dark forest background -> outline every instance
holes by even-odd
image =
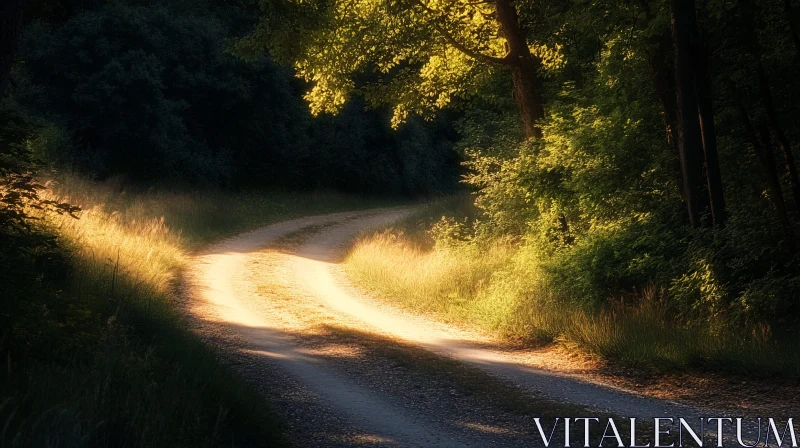
[[[135,183],[168,183],[207,187],[277,187],[294,190],[331,189],[352,193],[377,193],[409,196],[451,191],[457,179],[458,161],[452,149],[453,131],[445,119],[430,124],[414,119],[396,132],[389,127],[388,110],[366,110],[362,101],[355,97],[341,114],[313,119],[302,98],[307,86],[293,77],[291,70],[278,66],[265,56],[246,62],[231,53],[233,39],[250,31],[259,17],[254,6],[242,3],[178,1],[159,2],[30,2],[25,10],[26,26],[20,38],[17,56],[3,104],[4,120],[17,120],[32,128],[29,146],[38,159],[100,180],[119,175]]]

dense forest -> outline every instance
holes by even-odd
[[[111,2],[88,5],[83,2],[32,3],[25,10],[26,26],[18,41],[17,60],[11,73],[3,112],[37,129],[29,138],[32,151],[43,161],[99,179],[122,175],[134,182],[168,182],[202,186],[242,187],[325,188],[353,192],[382,190],[392,194],[419,194],[452,189],[454,167],[446,121],[429,124],[414,120],[397,133],[390,130],[385,111],[364,112],[363,102],[357,98],[347,103],[345,113],[313,120],[301,98],[305,85],[265,56],[246,62],[232,54],[232,39],[252,28],[257,13],[242,5],[178,2]]]
[[[241,51],[266,50],[278,60],[291,60],[301,77],[314,82],[306,96],[313,112],[336,111],[355,94],[374,104],[391,104],[395,126],[414,116],[430,117],[450,108],[461,110],[456,147],[466,156],[466,183],[474,189],[480,216],[460,237],[481,239],[510,235],[528,249],[529,270],[541,269],[560,299],[594,305],[651,286],[686,320],[714,320],[734,325],[759,326],[779,332],[792,329],[797,319],[797,227],[800,187],[794,155],[797,84],[793,77],[800,55],[796,12],[791,1],[517,2],[501,0],[481,2],[366,2],[321,4],[316,8],[267,1],[260,3],[263,17],[257,30],[239,42]],[[361,86],[364,71],[378,74]]]
[[[188,389],[216,388],[218,383],[169,369],[183,360],[182,348],[157,349],[151,365],[147,347],[173,336],[152,333],[146,312],[118,303],[121,288],[136,289],[141,277],[120,278],[119,249],[89,255],[63,234],[81,215],[88,203],[50,192],[74,178],[110,185],[135,207],[155,209],[155,234],[172,225],[160,202],[137,201],[133,192],[201,192],[231,206],[178,205],[231,232],[247,228],[224,220],[273,208],[231,198],[287,193],[286,209],[297,215],[306,203],[292,195],[324,191],[382,200],[410,200],[468,191],[471,203],[425,219],[423,251],[460,249],[482,275],[473,279],[482,294],[514,298],[504,311],[510,318],[487,326],[528,342],[557,341],[573,322],[541,323],[540,313],[573,310],[599,317],[614,307],[634,309],[646,300],[657,302],[661,315],[643,326],[703,327],[703,338],[727,340],[724,358],[702,352],[667,367],[717,368],[746,347],[762,353],[796,345],[800,310],[800,176],[794,154],[800,142],[800,6],[793,0],[308,0],[0,0],[0,358],[9,366],[0,373],[0,440],[31,446],[50,440],[37,424],[93,445],[122,446],[113,434],[136,434],[138,419],[122,412],[108,418],[103,397],[34,418],[43,409],[60,409],[35,389],[58,390],[52,371],[77,382],[85,370],[100,371],[104,342],[131,351],[106,369],[155,378],[162,374]],[[220,444],[214,423],[223,391],[209,398],[197,391],[197,403],[187,400],[181,409],[198,409],[192,424],[175,413],[154,419],[138,443],[145,445],[168,427],[183,428],[169,437],[176,444]],[[224,234],[197,225],[198,234],[164,238],[187,252]],[[798,376],[798,354],[794,351],[764,372]],[[103,290],[84,296],[90,278],[74,268],[90,258]],[[142,223],[140,215],[108,211],[100,221]],[[503,263],[488,263],[499,243],[507,249]],[[121,309],[131,309],[125,325],[110,331]],[[607,357],[621,356],[618,348],[594,350]],[[250,408],[233,393],[231,409]],[[733,367],[759,369],[748,357]],[[171,277],[156,294],[172,294]]]

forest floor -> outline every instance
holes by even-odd
[[[542,417],[548,429],[554,417],[613,415],[649,419],[654,417],[745,416],[791,417],[797,406],[785,397],[800,396],[796,383],[691,373],[671,374],[624,370],[556,346],[536,348],[515,346],[477,331],[410,314],[379,301],[349,281],[340,264],[348,242],[364,229],[381,226],[408,215],[410,207],[311,216],[275,224],[217,243],[195,257],[187,276],[187,310],[193,318],[194,329],[249,381],[256,385],[283,419],[287,437],[298,446],[534,446],[542,443],[532,417]]]

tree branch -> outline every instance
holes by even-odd
[[[448,43],[464,54],[474,59],[492,64],[509,66],[513,64],[512,59],[507,56],[500,58],[484,54],[472,49],[468,48],[459,42],[443,28],[437,24],[434,25],[437,30]]]
[[[434,27],[439,34],[452,46],[464,54],[476,60],[491,64],[507,66],[514,66],[513,58],[508,55],[501,58],[484,54],[477,50],[469,48],[454,37],[439,23],[433,23]],[[421,7],[438,21],[442,21],[441,16],[435,11],[431,9],[420,0],[412,0],[413,3]]]

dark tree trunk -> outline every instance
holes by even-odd
[[[664,114],[664,121],[668,145],[678,154],[677,145],[678,136],[677,129],[677,107],[675,91],[674,60],[670,52],[671,38],[668,33],[663,33],[654,43],[647,53],[648,66],[651,74],[656,92]]]
[[[0,97],[4,92],[8,83],[11,69],[16,52],[17,42],[22,31],[23,25],[23,13],[25,0],[0,0]]]
[[[694,226],[700,226],[702,216],[709,204],[704,183],[704,157],[693,68],[692,41],[697,30],[694,0],[671,0],[671,23],[675,60],[675,87],[677,110],[677,144],[682,176],[682,185],[690,223]]]
[[[763,159],[761,162],[765,169],[767,175],[768,183],[779,220],[782,229],[786,239],[787,245],[791,253],[795,253],[796,249],[796,245],[793,230],[789,220],[781,187],[775,163],[774,153],[770,139],[769,127],[763,123],[761,131],[761,142],[763,146],[761,159]]]
[[[768,130],[764,125],[761,131],[761,142],[750,119],[740,94],[733,83],[729,81],[728,84],[731,95],[743,125],[745,133],[753,148],[758,162],[766,177],[771,199],[781,225],[782,230],[787,240],[787,246],[793,254],[796,249],[794,234],[791,228],[776,168]]]
[[[793,198],[796,210],[800,205],[800,181],[790,142],[786,136],[784,131],[778,119],[767,77],[760,59],[756,59],[756,63],[757,77],[759,86],[759,90],[769,123],[780,145],[784,156],[785,168],[790,178]],[[760,58],[760,54],[755,54],[756,58]]]
[[[706,170],[706,177],[713,223],[716,227],[724,227],[727,217],[721,173],[718,158],[716,131],[713,108],[713,80],[711,72],[708,51],[702,31],[698,23],[697,38],[694,47],[694,61],[695,87],[697,98],[697,112],[699,120]]]
[[[514,88],[514,99],[518,106],[523,124],[523,129],[526,137],[542,138],[543,134],[540,125],[541,122],[544,118],[544,113],[543,102],[539,90],[538,82],[536,77],[538,70],[537,68],[538,62],[531,57],[520,59],[519,66],[512,68],[512,77]]]
[[[663,111],[663,117],[665,128],[665,135],[667,143],[672,152],[673,157],[671,159],[673,174],[677,184],[681,184],[682,177],[680,159],[677,144],[678,139],[677,122],[677,107],[675,91],[674,62],[671,50],[672,42],[670,34],[666,32],[659,36],[655,37],[650,43],[647,53],[648,66],[659,102]],[[683,189],[681,189],[682,197],[683,199]]]
[[[791,0],[784,0],[784,9],[787,19],[789,23],[790,30],[790,34],[795,47],[796,51],[795,57],[800,59],[800,32],[795,22]]]
[[[540,61],[531,54],[522,28],[520,24],[516,9],[510,0],[496,0],[497,18],[502,33],[506,40],[508,47],[508,57],[511,67],[514,90],[514,97],[519,109],[526,137],[542,138],[540,123],[544,118],[544,111],[538,76]]]

